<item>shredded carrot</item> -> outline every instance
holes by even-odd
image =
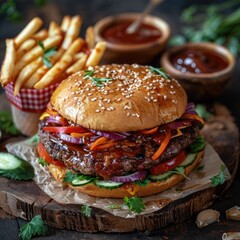
[[[107,143],[96,146],[97,147],[93,150],[102,150],[113,146],[117,143],[113,140],[108,141]]]
[[[154,127],[154,128],[146,130],[141,131],[142,133],[147,135],[150,134],[148,135],[156,133],[158,129],[158,127]]]
[[[94,142],[93,143],[90,147],[90,150],[95,150],[95,148],[99,145],[106,143],[108,140],[108,139],[104,137],[101,137],[99,138]]]
[[[71,132],[71,136],[77,138],[77,137],[81,137],[85,136],[86,137],[93,136],[94,134],[90,132],[81,133],[77,133],[73,132],[72,134]]]
[[[194,119],[198,121],[204,125],[205,123],[205,122],[199,115],[195,114],[190,114],[186,113],[184,114],[183,114],[181,118]]]
[[[164,151],[166,148],[171,138],[171,132],[170,130],[166,130],[166,133],[164,137],[163,141],[158,149],[154,154],[152,157],[152,161],[153,159],[154,161],[158,159]]]

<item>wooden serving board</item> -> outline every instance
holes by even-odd
[[[16,181],[3,178],[0,178],[0,207],[6,212],[17,217],[29,220],[35,215],[40,214],[47,225],[61,229],[74,230],[84,232],[129,232],[137,230],[143,231],[148,230],[155,230],[163,227],[171,223],[176,223],[181,222],[189,218],[195,213],[210,206],[219,195],[230,185],[234,178],[238,164],[239,142],[238,130],[230,113],[223,105],[215,104],[213,107],[214,117],[210,118],[203,129],[203,133],[209,143],[213,146],[227,166],[233,177],[226,183],[220,186],[203,190],[171,203],[159,211],[149,214],[126,219],[114,216],[100,209],[93,208],[91,217],[86,217],[80,213],[81,205],[63,205],[56,202],[43,192],[40,189],[33,181]]]

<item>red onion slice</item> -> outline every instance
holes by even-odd
[[[63,125],[67,125],[68,121],[67,123],[67,120],[59,116],[49,116],[46,121],[47,124],[52,123],[57,124],[63,126]]]
[[[191,121],[189,120],[184,120],[182,121],[177,121],[169,123],[167,125],[171,130],[175,130],[184,126],[189,126],[191,125]]]
[[[197,114],[195,110],[195,106],[194,103],[191,102],[187,104],[186,108],[185,113],[193,114]]]
[[[123,176],[114,176],[110,179],[115,182],[125,183],[132,182],[144,179],[146,175],[146,171],[139,171],[134,173],[133,173],[129,175]]]
[[[71,136],[67,134],[62,133],[58,135],[59,138],[64,141],[69,143],[78,144],[83,144],[84,142],[83,143],[83,138],[76,138]]]
[[[97,135],[108,138],[114,140],[121,140],[127,138],[130,134],[131,133],[125,132],[120,132],[122,133],[114,132],[102,131],[90,129],[90,131]]]

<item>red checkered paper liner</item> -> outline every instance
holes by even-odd
[[[14,106],[23,111],[30,112],[34,112],[39,113],[44,111],[48,103],[53,92],[56,88],[58,85],[58,83],[50,86],[46,88],[38,90],[36,89],[21,89],[18,95],[14,97],[14,86],[12,82],[5,87],[5,91],[8,99]]]

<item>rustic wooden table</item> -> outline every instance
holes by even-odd
[[[184,222],[176,224],[172,224],[162,229],[151,232],[137,232],[120,234],[116,233],[106,234],[108,233],[97,233],[91,234],[57,229],[48,227],[47,236],[36,239],[86,239],[93,240],[97,239],[108,240],[112,239],[116,240],[121,239],[152,239],[177,240],[181,239],[188,240],[212,240],[221,239],[223,232],[240,232],[240,222],[226,220],[225,215],[225,210],[236,205],[240,206],[240,170],[238,169],[236,176],[230,188],[221,196],[217,199],[212,207],[221,213],[220,222],[208,226],[202,229],[198,229],[195,224],[196,215]],[[86,1],[73,1],[75,0],[66,1],[62,0],[58,5],[53,5],[59,2],[56,0],[50,2],[48,6],[52,14],[46,14],[46,9],[36,10],[28,0],[29,5],[20,6],[28,16],[27,20],[38,14],[48,20],[51,19],[59,20],[64,14],[82,14],[84,21],[83,29],[89,24],[93,24],[102,17],[107,15],[130,11],[140,11],[146,4],[147,0],[132,1],[126,0],[119,1],[115,0],[102,0],[96,1],[92,0]],[[238,61],[237,66],[233,80],[224,94],[224,95],[215,100],[226,106],[231,112],[239,128],[240,124],[240,61]],[[179,23],[178,18],[182,8],[187,5],[189,1],[167,1],[153,12],[157,15],[164,17],[170,24],[174,33],[178,31]],[[14,217],[5,213],[0,207],[0,239],[7,240],[18,239],[19,229],[21,225],[28,222],[22,219]],[[16,35],[25,23],[13,25],[14,24],[6,25],[7,22],[0,20],[0,59],[2,59],[4,46],[3,41],[6,37],[11,37]],[[8,107],[2,96],[0,98],[0,111]]]

